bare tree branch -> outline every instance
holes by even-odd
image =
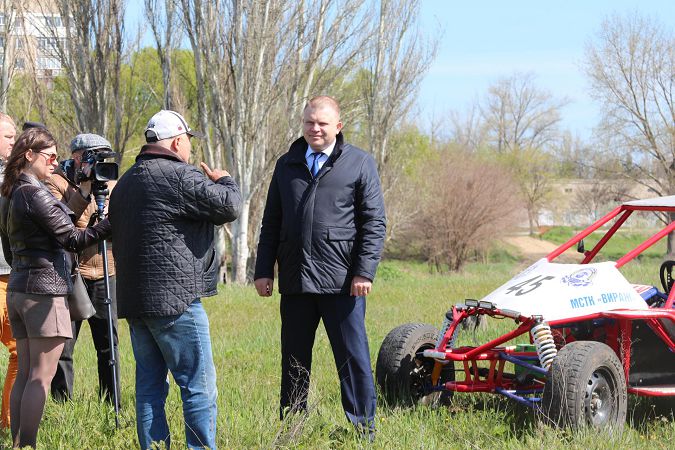
[[[516,73],[511,76],[499,80],[489,88],[482,110],[482,115],[487,127],[491,143],[496,150],[501,153],[519,148],[543,148],[553,143],[558,137],[557,125],[560,121],[560,109],[568,102],[564,100],[555,100],[550,93],[537,88],[534,84],[534,75],[530,73]]]
[[[675,35],[671,30],[667,30],[657,21],[635,14],[626,17],[612,16],[604,21],[597,36],[586,47],[585,70],[591,82],[593,97],[601,103],[604,113],[603,121],[597,131],[597,137],[605,152],[619,159],[623,168],[618,174],[646,186],[661,195],[675,195],[675,77]],[[673,251],[673,238],[669,235],[668,252]]]
[[[232,227],[234,281],[243,283],[247,277],[250,249],[259,227],[255,220],[260,212],[260,202],[274,159],[287,148],[292,138],[298,134],[300,113],[308,96],[325,88],[339,70],[354,61],[362,45],[359,39],[362,33],[354,29],[360,24],[362,0],[310,0],[295,2],[276,0],[181,0],[183,22],[195,55],[195,69],[197,73],[199,117],[214,143],[207,152],[207,161],[225,162],[240,186],[244,199],[242,214]]]

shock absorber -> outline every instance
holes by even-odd
[[[557,355],[557,351],[550,326],[543,321],[538,323],[532,327],[531,332],[541,366],[546,369],[549,369],[554,359]]]
[[[444,337],[445,333],[447,330],[450,324],[450,322],[447,316],[447,314],[444,319],[440,329],[435,347],[438,348],[441,344],[441,342]]]
[[[439,348],[441,344],[443,338],[451,323],[451,321],[450,317],[452,317],[451,312],[453,310],[451,310],[447,312],[445,316],[439,332],[436,344],[436,348]]]
[[[441,326],[440,330],[436,344],[436,348],[439,348],[446,332],[450,326],[452,322],[452,310],[449,310],[446,314],[443,322]],[[446,348],[450,348],[451,349],[455,347],[455,342],[457,338],[459,327],[456,327],[454,332],[447,344]]]

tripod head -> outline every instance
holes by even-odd
[[[97,213],[96,211],[98,221],[103,220],[104,216],[105,202],[106,199],[109,194],[108,185],[107,181],[94,180],[92,184],[92,193],[94,197],[97,207]]]

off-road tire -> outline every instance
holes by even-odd
[[[448,391],[425,393],[422,386],[429,382],[434,363],[432,359],[417,358],[417,354],[424,350],[434,348],[439,333],[437,329],[431,325],[419,323],[408,323],[393,329],[385,338],[380,348],[376,364],[376,379],[384,397],[389,404],[405,406],[416,405],[445,405],[449,403],[453,393]],[[444,368],[441,374],[441,381],[454,381],[454,363],[448,363]]]
[[[603,343],[592,341],[577,341],[565,345],[558,353],[552,364],[545,386],[542,400],[541,417],[544,421],[557,426],[576,429],[584,427],[605,428],[620,430],[625,424],[627,409],[627,387],[623,368],[619,359],[612,349]]]

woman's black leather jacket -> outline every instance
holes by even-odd
[[[72,212],[55,198],[37,179],[30,175],[22,172],[13,190],[10,199],[2,198],[0,202],[0,234],[2,238],[5,257],[12,267],[7,291],[26,293],[56,295],[66,295],[72,291],[71,275],[73,264],[70,252],[76,252],[110,236],[111,228],[107,218],[92,227],[80,230],[74,226],[71,216]]]

